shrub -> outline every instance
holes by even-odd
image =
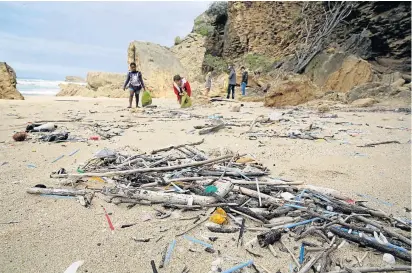
[[[227,14],[228,4],[228,2],[224,1],[218,1],[212,3],[207,10],[206,13],[209,16],[221,16]]]
[[[223,58],[210,55],[211,54],[206,54],[204,58],[204,65],[205,65],[211,68],[216,72],[219,73],[227,71],[228,64],[227,63]]]
[[[263,55],[251,53],[246,55],[244,60],[248,68],[253,71],[258,70],[262,72],[266,72],[270,71],[272,67],[276,60],[275,58]]]
[[[181,43],[182,41],[180,37],[178,36],[176,36],[174,40],[174,44],[177,45]]]

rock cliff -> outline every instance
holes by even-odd
[[[21,94],[16,88],[17,83],[15,71],[6,63],[4,62],[0,62],[0,99],[20,100],[24,100],[24,98]]]
[[[177,74],[184,76],[186,76],[186,71],[179,60],[168,48],[155,44],[147,42],[134,41],[129,44],[128,51],[128,64],[134,62],[137,64],[138,70],[142,71],[143,78],[146,86],[152,93],[154,97],[175,97],[172,86],[173,82],[173,76]],[[185,62],[186,63],[191,61],[190,57]]]
[[[189,53],[182,42],[180,47],[175,46],[173,51],[184,64],[183,56],[197,52],[197,62],[185,62],[185,68],[190,72],[200,70],[198,65],[203,55],[202,73],[214,68],[214,80],[221,79],[229,63],[234,63],[238,71],[242,64],[249,68],[249,76],[255,70],[261,71],[264,79],[256,88],[249,88],[249,93],[264,95],[261,90],[266,88],[267,94],[266,105],[278,106],[287,104],[294,105],[322,96],[335,99],[347,98],[346,94],[359,92],[357,86],[366,86],[370,83],[377,84],[387,91],[387,86],[399,81],[398,87],[385,93],[385,99],[389,99],[399,92],[405,97],[411,96],[406,91],[411,80],[411,2],[389,2],[367,1],[347,2],[342,5],[347,13],[340,9],[338,2],[283,2],[231,1],[213,3],[208,10],[195,19],[193,32],[204,37],[204,44],[199,40]],[[306,45],[306,36],[310,43],[326,22],[332,23],[335,17],[330,15],[335,11],[340,11],[335,15],[341,15],[345,13],[344,20],[340,21],[323,38],[318,51],[313,53],[301,69],[296,65],[299,60],[294,53],[313,48]],[[278,82],[286,70],[291,80]],[[292,70],[304,75],[295,75]],[[370,91],[371,96],[378,93]],[[311,88],[302,88],[306,85]]]

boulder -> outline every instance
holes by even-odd
[[[127,76],[126,73],[122,74],[118,73],[100,72],[88,72],[87,77],[87,83],[90,88],[94,90],[96,90],[101,87],[108,85],[115,85],[119,87],[117,88],[122,88]]]
[[[411,94],[410,90],[404,90],[394,87],[391,85],[384,84],[380,82],[369,82],[371,83],[366,83],[359,86],[352,88],[347,94],[347,101],[350,103],[357,100],[365,98],[372,98],[385,100],[390,99],[400,99],[405,100],[405,104],[410,100]]]
[[[368,62],[356,57],[351,55],[346,58],[340,68],[329,76],[324,85],[323,89],[336,91],[343,92],[347,92],[356,86],[361,85],[368,82],[371,82],[373,78],[373,74],[372,67]]]
[[[384,83],[389,85],[395,82],[400,79],[402,79],[402,74],[399,72],[393,72],[395,73],[383,74],[380,80]]]
[[[391,86],[395,88],[399,88],[403,86],[405,84],[405,80],[403,78],[399,78],[401,79],[398,79],[391,84]]]
[[[352,102],[351,105],[357,107],[367,107],[371,106],[377,102],[375,99],[371,98],[366,98],[362,99],[359,99]]]
[[[153,97],[166,97],[170,98],[175,97],[173,90],[173,76],[177,74],[184,76],[188,79],[189,83],[194,82],[189,78],[187,77],[186,72],[179,60],[168,48],[152,43],[146,42],[134,41],[129,44],[128,53],[128,63],[135,62],[138,68],[142,73],[146,86],[152,93]],[[195,93],[194,89],[191,93]]]
[[[264,105],[268,107],[295,106],[309,101],[314,99],[322,93],[319,88],[305,76],[297,76],[289,77],[289,79],[282,81],[273,87],[271,92],[266,95],[264,101]]]
[[[340,69],[344,61],[349,55],[349,54],[339,52],[332,54],[325,53],[321,53],[314,57],[305,69],[305,73],[315,84],[319,86],[323,86],[328,79],[330,75]]]
[[[0,99],[19,100],[24,100],[24,98],[21,94],[16,88],[17,83],[15,71],[6,63],[4,62],[0,62]]]
[[[84,78],[76,76],[66,76],[65,79],[66,82],[75,82],[84,83],[86,82]]]

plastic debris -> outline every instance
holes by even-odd
[[[253,260],[250,260],[246,262],[233,267],[222,272],[223,273],[230,273],[235,272],[240,269],[250,266],[253,264]]]
[[[65,156],[63,155],[60,156],[51,162],[51,163],[55,163],[56,162]]]
[[[300,249],[299,262],[301,264],[303,264],[304,260],[305,252],[305,246],[302,242]]]
[[[205,193],[209,194],[212,193],[216,193],[218,189],[217,188],[217,187],[213,185],[210,185],[205,188]]]
[[[199,244],[208,248],[212,248],[213,250],[213,246],[212,245],[205,242],[199,240],[190,236],[184,235],[184,238],[194,243]]]
[[[386,253],[383,256],[383,261],[389,264],[395,264],[396,260],[395,262],[395,257],[393,255]]]
[[[112,157],[116,155],[117,154],[113,151],[109,149],[105,148],[101,150],[97,152],[96,151],[95,157],[99,158],[103,158]]]
[[[102,207],[104,211],[105,215],[106,218],[109,225],[109,227],[113,232],[114,228],[114,227],[108,214],[105,208],[103,207]]]
[[[72,156],[81,150],[79,149],[78,149],[74,151],[67,156]]]
[[[78,261],[73,263],[63,272],[66,273],[76,273],[79,267],[83,265],[84,261]]]
[[[220,225],[225,224],[229,223],[228,222],[227,217],[227,213],[220,207],[216,209],[209,219],[212,222]]]
[[[283,199],[288,201],[294,199],[295,197],[294,195],[288,192],[284,192],[279,195],[283,198]]]
[[[36,168],[36,165],[32,164],[28,164],[27,167],[32,169]]]
[[[99,136],[92,136],[88,139],[93,140],[99,140]]]
[[[175,247],[176,243],[176,240],[173,240],[170,244],[166,253],[164,265],[166,265],[170,262],[171,256]]]

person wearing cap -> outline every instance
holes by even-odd
[[[173,84],[174,93],[176,94],[178,102],[181,103],[181,100],[182,96],[186,93],[190,98],[191,96],[191,88],[189,82],[184,78],[179,75],[175,75],[173,78],[174,83]]]

